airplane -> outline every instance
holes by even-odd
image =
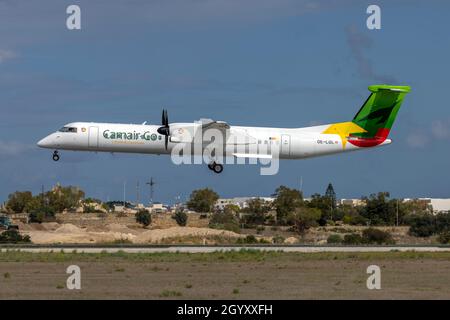
[[[193,154],[202,154],[214,144],[223,150],[225,154],[235,158],[252,159],[300,159],[365,149],[387,145],[393,141],[387,138],[405,96],[410,90],[410,86],[372,85],[368,87],[370,95],[351,121],[298,128],[281,128],[232,126],[225,122],[206,119],[189,123],[169,123],[167,110],[162,111],[162,125],[138,124],[75,122],[64,125],[61,129],[45,137],[37,143],[38,147],[53,149],[53,161],[60,160],[59,150],[122,153],[163,154],[171,154],[180,144],[189,145]],[[211,153],[207,167],[215,173],[222,173],[224,161],[219,160]],[[196,139],[197,135],[212,130],[223,134],[223,140],[210,139],[205,141]]]

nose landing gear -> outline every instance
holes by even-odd
[[[218,174],[222,172],[223,170],[223,165],[221,164],[215,163],[217,162],[213,162],[209,164],[208,163],[208,168]]]
[[[52,157],[54,162],[59,161],[60,157],[58,153],[58,151],[54,151],[54,152]]]

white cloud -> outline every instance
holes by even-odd
[[[406,140],[408,145],[413,148],[422,148],[426,146],[429,141],[429,140],[426,134],[419,132],[413,132],[408,135]]]
[[[10,50],[0,49],[0,63],[3,63],[5,61],[16,57],[16,54],[12,51]]]
[[[431,129],[434,136],[438,139],[450,139],[450,120],[448,119],[446,120],[437,120],[432,122],[432,125]]]

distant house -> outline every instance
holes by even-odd
[[[404,199],[405,202],[410,201],[418,201],[423,203],[424,205],[431,206],[433,214],[434,213],[435,214],[443,212],[449,212],[450,210],[450,198],[417,198],[415,199],[408,198]]]

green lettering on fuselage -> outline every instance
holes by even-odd
[[[104,130],[103,132],[103,136],[105,139],[112,140],[144,140],[148,141],[152,140],[155,141],[157,136],[156,134],[152,134],[148,131],[141,133],[135,131],[131,132],[116,132],[108,130]]]

